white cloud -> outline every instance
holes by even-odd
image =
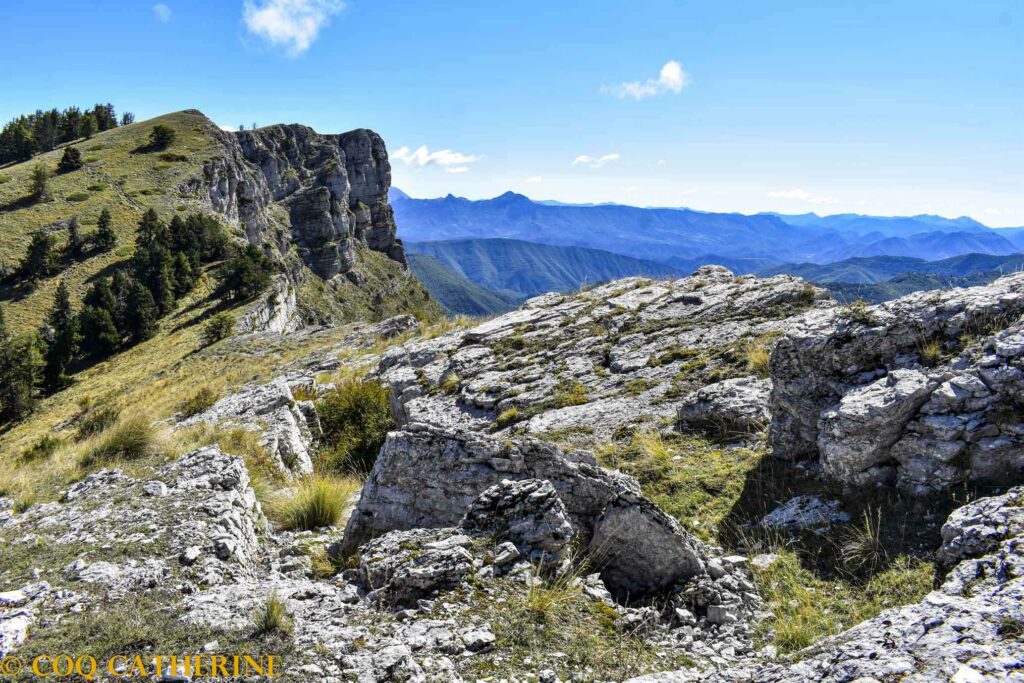
[[[533,184],[538,184],[543,182],[543,178],[540,176],[533,176],[526,178],[526,182]]]
[[[662,66],[658,78],[653,78],[642,81],[625,82],[614,86],[602,86],[601,92],[623,99],[631,98],[637,100],[669,93],[679,94],[685,86],[690,83],[690,79],[678,61],[670,60]]]
[[[571,165],[575,166],[582,165],[592,168],[600,168],[609,163],[616,161],[621,158],[619,153],[611,153],[600,157],[593,157],[589,155],[581,155],[575,158]]]
[[[161,22],[166,23],[170,21],[172,15],[172,11],[166,4],[158,3],[153,6],[152,10],[157,19]]]
[[[237,128],[236,128],[232,126],[220,125],[219,128],[224,131],[229,132],[237,132]]]
[[[802,201],[813,204],[837,204],[840,200],[834,197],[814,194],[806,190],[798,188],[788,190],[773,191],[768,193],[769,197],[784,199],[789,199]]]
[[[245,0],[243,7],[243,18],[248,30],[275,45],[284,47],[288,55],[294,57],[306,51],[318,37],[319,31],[329,23],[331,16],[341,12],[345,5],[342,0]]]
[[[440,167],[448,173],[458,174],[470,171],[469,165],[483,159],[480,155],[465,154],[446,149],[431,152],[426,145],[422,145],[413,152],[408,146],[404,146],[391,154],[391,159],[403,161],[407,166],[423,167],[432,166]]]

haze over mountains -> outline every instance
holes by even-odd
[[[701,212],[683,208],[641,208],[614,204],[576,205],[534,201],[511,191],[489,200],[470,200],[451,195],[435,199],[414,199],[393,189],[391,199],[404,241],[504,238],[555,245],[588,247],[666,263],[703,259],[718,263],[723,259],[755,259],[755,267],[793,262],[828,263],[854,257],[902,256],[933,260],[971,253],[1004,255],[1024,251],[1024,229],[992,229],[970,218],[947,219],[935,216],[879,217],[848,214],[835,216],[719,213]]]

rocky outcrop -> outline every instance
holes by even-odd
[[[635,480],[623,474],[605,471],[585,452],[566,453],[549,443],[533,439],[498,439],[472,433],[457,433],[422,426],[390,434],[368,479],[337,552],[344,555],[369,537],[390,531],[457,525],[481,493],[504,480],[536,479],[550,482],[560,497],[587,554],[602,568],[601,575],[612,591],[621,595],[639,596],[703,573],[702,545],[683,531],[676,522],[643,497]]]
[[[1024,469],[1024,338],[1024,275],[1016,274],[981,287],[917,293],[877,306],[815,311],[793,322],[772,353],[771,443],[777,456],[790,458],[819,457],[826,473],[852,485],[896,480],[902,487],[921,492],[946,488],[967,478],[1018,477]]]
[[[769,402],[771,387],[771,381],[754,377],[743,377],[726,380],[706,386],[686,396],[680,405],[677,416],[680,423],[693,428],[702,428],[723,434],[756,432],[765,429],[770,422]]]
[[[387,199],[391,181],[391,170],[384,142],[375,132],[361,129],[338,135],[319,134],[304,125],[276,125],[235,133],[213,130],[224,151],[206,163],[201,174],[184,184],[182,193],[204,199],[215,210],[243,228],[249,241],[284,256],[294,248],[302,262],[325,281],[351,272],[356,262],[355,248],[360,245],[383,253],[404,265],[405,259],[401,243],[397,240],[393,213]]]
[[[721,671],[682,671],[635,678],[629,683],[695,683],[699,681],[730,683],[753,681],[772,683],[840,682],[901,680],[914,682],[1018,680],[1020,676],[1021,633],[1024,622],[1024,508],[1024,488],[1017,488],[1002,496],[976,501],[953,512],[943,529],[943,543],[938,555],[954,566],[939,589],[927,595],[920,603],[889,610],[834,637],[800,652],[796,663],[755,663]]]
[[[749,351],[769,349],[794,315],[811,308],[832,306],[825,292],[789,275],[770,278],[737,277],[724,268],[708,265],[687,278],[654,282],[640,278],[627,278],[576,294],[547,294],[530,300],[519,310],[434,339],[413,342],[387,352],[376,372],[392,389],[393,414],[400,425],[419,423],[463,430],[523,431],[533,434],[570,433],[604,440],[620,429],[658,428],[675,417],[682,398],[708,384],[751,375]],[[765,413],[759,403],[763,385],[751,383],[734,417],[751,426]]]
[[[282,473],[288,476],[312,473],[315,438],[319,436],[319,425],[315,405],[309,401],[295,401],[289,384],[283,379],[278,379],[270,383],[246,387],[219,400],[207,410],[179,422],[176,428],[186,428],[203,423],[216,425],[235,426],[260,434],[260,442]]]

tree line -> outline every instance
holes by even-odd
[[[155,336],[160,318],[171,312],[179,299],[195,288],[205,264],[226,260],[221,267],[219,295],[227,300],[244,300],[266,289],[276,266],[258,247],[248,244],[243,247],[231,244],[221,224],[215,218],[201,214],[174,217],[170,222],[163,222],[151,208],[140,219],[133,256],[107,277],[98,277],[85,294],[76,314],[66,280],[60,283],[41,328],[16,337],[8,329],[0,307],[0,424],[23,420],[32,410],[40,394],[58,391],[68,385],[70,368],[77,361],[99,361],[131,345],[147,340]],[[31,246],[25,261],[34,259]],[[70,237],[65,251],[72,249]]]
[[[0,163],[28,160],[36,154],[50,151],[62,144],[82,138],[88,139],[98,132],[133,123],[136,117],[130,112],[124,112],[118,119],[113,104],[95,104],[90,110],[71,107],[61,110],[55,108],[47,111],[39,110],[32,114],[18,116],[6,124],[0,133]]]

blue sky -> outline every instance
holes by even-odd
[[[490,197],[509,189],[540,199],[606,201],[750,213],[769,209],[788,212],[970,215],[993,226],[1024,225],[1024,3],[1019,0],[956,2],[620,2],[399,2],[391,0],[174,0],[135,2],[53,0],[6,6],[1,27],[0,120],[41,107],[109,101],[141,118],[194,106],[225,126],[301,121],[327,133],[369,126],[383,135],[392,154],[395,185],[416,196]]]

